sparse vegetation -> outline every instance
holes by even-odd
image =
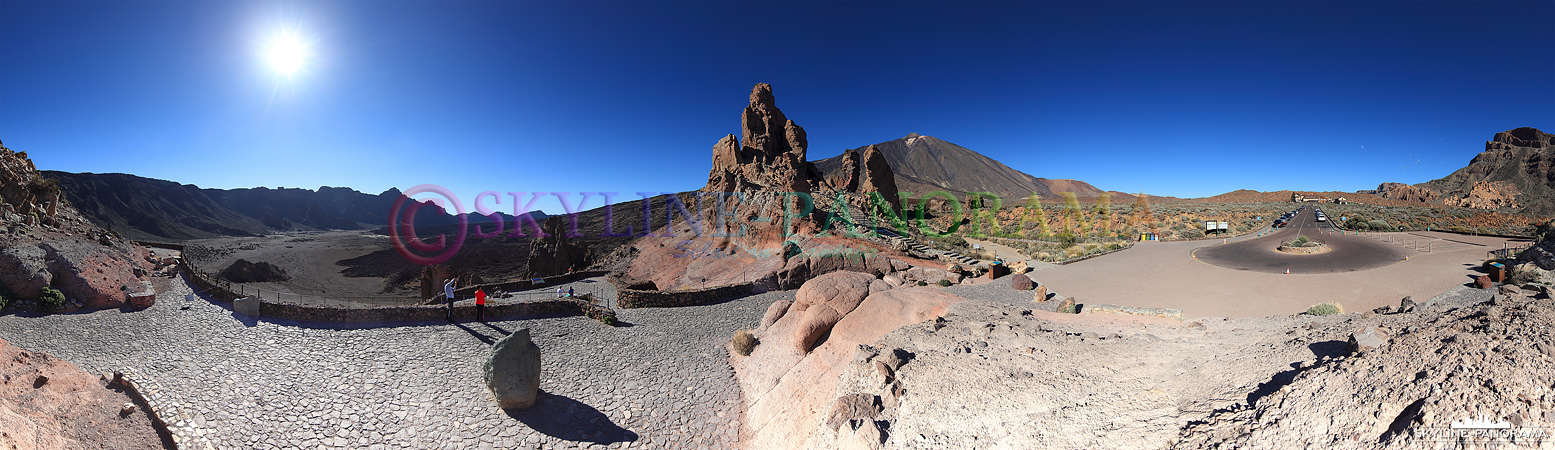
[[[1521,285],[1531,283],[1538,283],[1542,281],[1540,274],[1532,270],[1519,270],[1514,267],[1508,268],[1509,274],[1508,273],[1507,283],[1517,285]]]
[[[0,292],[0,311],[4,311],[8,304],[8,299],[6,295]]]
[[[1342,306],[1338,303],[1320,303],[1309,308],[1305,313],[1306,315],[1323,316],[1344,313]]]
[[[40,312],[52,312],[57,311],[63,307],[65,303],[65,295],[60,291],[50,287],[45,287],[39,295],[37,307]]]
[[[920,280],[915,284],[918,286],[927,286],[927,283],[924,281]]]
[[[749,356],[755,347],[759,342],[749,330],[745,329],[740,329],[735,332],[731,342],[736,352],[741,356]]]
[[[953,284],[947,279],[943,279],[938,282],[939,287],[940,286],[945,287],[951,286]]]

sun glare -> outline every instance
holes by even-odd
[[[291,77],[305,67],[311,55],[309,48],[297,35],[289,32],[281,32],[273,38],[267,45],[264,52],[264,59],[269,68],[280,75]]]

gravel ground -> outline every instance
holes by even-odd
[[[1053,296],[1048,302],[1035,302],[1035,291],[1018,291],[1011,287],[1008,275],[987,283],[972,285],[954,285],[944,288],[956,295],[967,298],[1007,304],[1019,305],[1036,310],[1056,311],[1061,300],[1065,298],[1061,294]],[[1034,281],[1041,283],[1037,277],[1031,277]]]
[[[38,317],[0,315],[0,336],[20,347],[48,352],[95,373],[131,366],[158,385],[190,419],[170,424],[181,433],[197,437],[192,448],[204,448],[203,440],[218,448],[558,448],[583,447],[636,448],[727,448],[737,445],[740,400],[723,345],[735,329],[755,326],[771,300],[792,297],[793,292],[773,292],[698,307],[620,310],[625,326],[611,328],[583,316],[454,324],[439,322],[389,324],[370,328],[287,321],[256,321],[236,316],[219,304],[201,300],[184,304],[183,295],[192,291],[183,281],[163,279],[157,305],[139,313],[112,310]],[[512,331],[527,327],[543,353],[542,395],[534,408],[509,414],[497,408],[480,375],[490,343]],[[592,283],[590,290],[614,291]]]

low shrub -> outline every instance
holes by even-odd
[[[1508,284],[1521,285],[1531,283],[1540,282],[1541,278],[1540,274],[1532,270],[1518,270],[1514,269],[1509,269],[1510,273],[1507,280]],[[3,301],[0,301],[0,306],[3,306]]]
[[[749,356],[754,348],[759,342],[748,329],[740,329],[735,332],[732,339],[732,344],[736,353],[742,356]]]
[[[1322,303],[1320,304],[1314,305],[1307,310],[1305,314],[1317,316],[1323,316],[1337,314],[1341,314],[1344,312],[1342,306],[1337,303]]]
[[[918,286],[927,286],[927,283],[924,281],[920,280],[916,282],[917,287]]]
[[[940,286],[945,287],[951,286],[953,284],[947,279],[943,279],[938,282],[939,287]]]
[[[52,312],[63,308],[65,301],[65,297],[62,292],[53,288],[47,287],[42,290],[38,300],[38,307],[40,312]]]
[[[2,311],[7,307],[8,301],[7,297],[4,294],[0,294],[0,311]]]

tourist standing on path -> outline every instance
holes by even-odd
[[[478,289],[474,294],[476,299],[476,303],[477,317],[478,321],[483,323],[486,322],[484,315],[484,308],[486,301],[486,294],[482,289]]]
[[[453,320],[452,314],[453,308],[455,285],[455,280],[451,278],[447,282],[444,287],[445,289],[445,297],[447,305],[447,310],[446,317],[448,321],[452,322]]]
[[[567,292],[567,297],[571,299],[574,295],[574,291],[572,287],[568,287]]]
[[[563,298],[564,294],[564,290],[560,287],[558,287],[557,292],[557,298]]]

